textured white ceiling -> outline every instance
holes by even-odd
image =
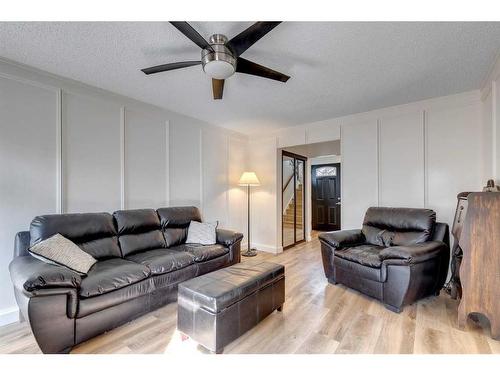
[[[237,73],[226,81],[223,101],[212,101],[211,82],[199,66],[147,76],[138,69],[158,64],[200,58],[200,49],[167,22],[31,23],[4,23],[0,24],[0,56],[25,64],[182,113],[208,122],[248,133],[295,125],[479,88],[490,69],[500,48],[500,23],[390,23],[284,22],[244,53],[243,57],[280,71],[293,77],[284,83]],[[250,22],[191,22],[206,39],[213,33],[223,33],[230,38],[249,26]]]

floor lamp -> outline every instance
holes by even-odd
[[[250,234],[250,186],[259,186],[260,184],[259,180],[254,172],[244,172],[240,178],[239,183],[240,186],[247,186],[247,207],[248,205],[247,214],[247,226],[248,224],[247,231],[247,248],[246,252],[242,253],[243,256],[252,257],[257,255],[256,249],[251,249]]]

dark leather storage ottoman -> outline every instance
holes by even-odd
[[[212,352],[221,353],[226,345],[257,325],[261,321],[275,310],[281,311],[285,298],[285,282],[284,265],[255,260],[251,260],[192,279],[179,284],[178,293],[178,330],[183,334],[188,336]]]

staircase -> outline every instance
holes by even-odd
[[[283,218],[283,226],[293,228],[294,224],[294,207],[295,201],[293,197],[290,202],[285,211]],[[297,204],[297,228],[301,228],[303,220],[303,203],[301,198]],[[302,184],[297,187],[296,192],[296,196],[303,197],[303,186]]]

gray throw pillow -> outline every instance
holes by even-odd
[[[188,233],[186,243],[190,243],[206,245],[212,245],[216,243],[216,229],[219,222],[213,223],[202,223],[195,221],[191,221],[188,229]]]
[[[29,253],[36,258],[50,264],[54,264],[66,267],[81,274],[87,274],[88,270],[98,261],[75,244],[73,242],[59,234],[55,234],[49,238],[42,241],[30,247]]]

